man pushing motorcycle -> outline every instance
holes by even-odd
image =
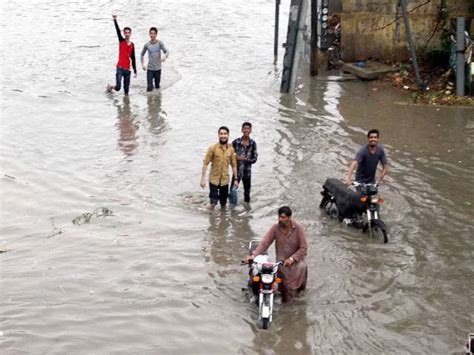
[[[375,177],[378,163],[381,162],[383,168],[380,176],[376,183],[380,184],[384,178],[388,173],[388,161],[384,150],[382,146],[378,144],[380,134],[377,129],[372,129],[367,133],[368,140],[368,144],[360,148],[349,168],[346,180],[346,185],[350,186],[352,183],[352,174],[357,167],[356,174],[356,180],[357,182],[366,184],[375,183]]]
[[[259,255],[267,251],[271,244],[275,241],[276,258],[284,262],[284,266],[280,267],[280,272],[282,276],[282,282],[280,285],[280,291],[282,295],[283,302],[287,303],[291,303],[294,295],[294,291],[301,291],[305,289],[307,278],[307,265],[305,260],[307,252],[307,242],[305,233],[303,227],[292,219],[292,211],[289,206],[284,206],[278,209],[278,223],[273,225],[252,253],[245,258],[246,263],[251,262],[255,256]]]

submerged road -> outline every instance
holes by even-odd
[[[32,353],[261,354],[379,354],[455,353],[461,350],[469,332],[474,332],[473,285],[474,111],[470,109],[405,105],[406,99],[388,89],[373,92],[371,83],[310,81],[303,72],[295,98],[279,95],[281,64],[273,65],[273,1],[163,1],[158,3],[118,1],[40,1],[29,4],[15,0],[2,5],[3,58],[0,158],[1,204],[0,248],[9,250],[0,255],[0,348],[4,354]],[[291,306],[278,305],[270,331],[257,328],[257,311],[244,292],[247,270],[239,265],[250,239],[260,239],[276,219],[276,209],[285,203],[294,208],[294,218],[305,226],[309,243],[309,278],[307,292]],[[318,208],[320,187],[327,177],[343,177],[368,128],[378,127],[392,168],[381,191],[385,198],[382,215],[389,228],[389,244],[376,244],[361,232],[328,219]],[[217,127],[229,125],[232,139],[238,137],[243,120],[251,120],[260,158],[254,167],[252,205],[210,214],[206,211],[207,193],[199,188],[200,169],[207,147],[217,140]],[[160,93],[146,94],[145,71],[133,80],[129,96],[105,94],[105,84],[113,81],[118,47],[110,14],[117,9],[120,26],[131,25],[138,56],[150,26],[156,25],[171,54],[164,66]],[[89,223],[72,224],[72,219],[105,207],[114,213],[110,216],[91,216]],[[288,17],[289,1],[282,1],[282,20]],[[280,36],[285,38],[286,24],[283,20]]]

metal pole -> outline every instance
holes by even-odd
[[[310,62],[310,75],[313,76],[317,75],[318,71],[316,59],[317,55],[317,35],[318,37],[317,29],[318,17],[317,0],[311,0],[311,39]]]
[[[275,0],[275,16],[274,43],[274,52],[275,62],[277,61],[278,51],[278,45],[279,25],[279,13],[280,1],[282,0]]]
[[[422,82],[420,77],[415,48],[412,34],[410,26],[407,8],[407,0],[400,0],[399,4],[400,4],[402,9],[402,13],[404,18],[406,33],[414,68],[416,81],[418,86],[421,91],[424,91],[425,86]]]
[[[464,36],[465,26],[465,18],[461,17],[457,17],[456,22],[456,96],[465,96],[465,57],[464,53],[465,49],[465,40]]]
[[[302,0],[291,0],[290,5],[290,12],[288,26],[287,37],[285,45],[285,53],[283,59],[283,64],[282,79],[280,91],[282,93],[288,93],[291,91],[291,87],[292,79],[294,79],[294,75],[293,73],[295,70],[294,66],[297,41],[298,34],[299,30],[298,30],[301,7]]]
[[[299,0],[299,7],[297,15],[296,31],[296,35],[294,49],[294,55],[289,88],[289,93],[294,93],[297,81],[300,59],[305,49],[305,42],[304,35],[303,31],[306,31],[306,27],[304,23],[305,22],[308,4],[308,0]]]

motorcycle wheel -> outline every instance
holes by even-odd
[[[323,196],[323,197],[320,203],[319,208],[324,209],[327,204],[330,200],[330,197],[326,196]]]
[[[262,328],[264,329],[268,329],[269,322],[269,318],[262,318]]]
[[[372,220],[371,223],[370,230],[372,237],[373,238],[384,243],[387,243],[388,241],[387,229],[383,221],[379,220]]]
[[[334,219],[338,219],[339,217],[339,211],[337,206],[330,198],[326,198],[326,197],[321,201],[320,208],[324,209],[329,216]]]
[[[326,209],[327,212],[331,218],[336,219],[340,219],[339,212],[337,205],[333,202],[332,201]]]

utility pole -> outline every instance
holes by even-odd
[[[318,51],[317,44],[318,32],[317,34],[318,16],[317,0],[311,0],[311,35],[310,58],[310,76],[316,76],[318,72],[317,63],[316,59]]]
[[[302,13],[304,2],[308,0],[291,0],[290,7],[290,12],[288,25],[287,38],[285,45],[285,53],[283,63],[282,81],[280,91],[282,93],[289,93],[294,91],[298,66],[298,57],[297,53],[298,47],[298,37],[300,30],[303,26],[301,26]]]
[[[413,64],[415,72],[415,76],[416,82],[420,90],[423,91],[425,90],[425,86],[422,82],[420,77],[415,48],[409,20],[407,6],[407,0],[399,0],[399,6],[401,6],[403,17],[404,17],[405,27],[407,37],[407,41],[409,45],[410,50]]]
[[[465,54],[464,56],[465,48],[465,17],[457,17],[456,22],[456,96],[465,96]]]

